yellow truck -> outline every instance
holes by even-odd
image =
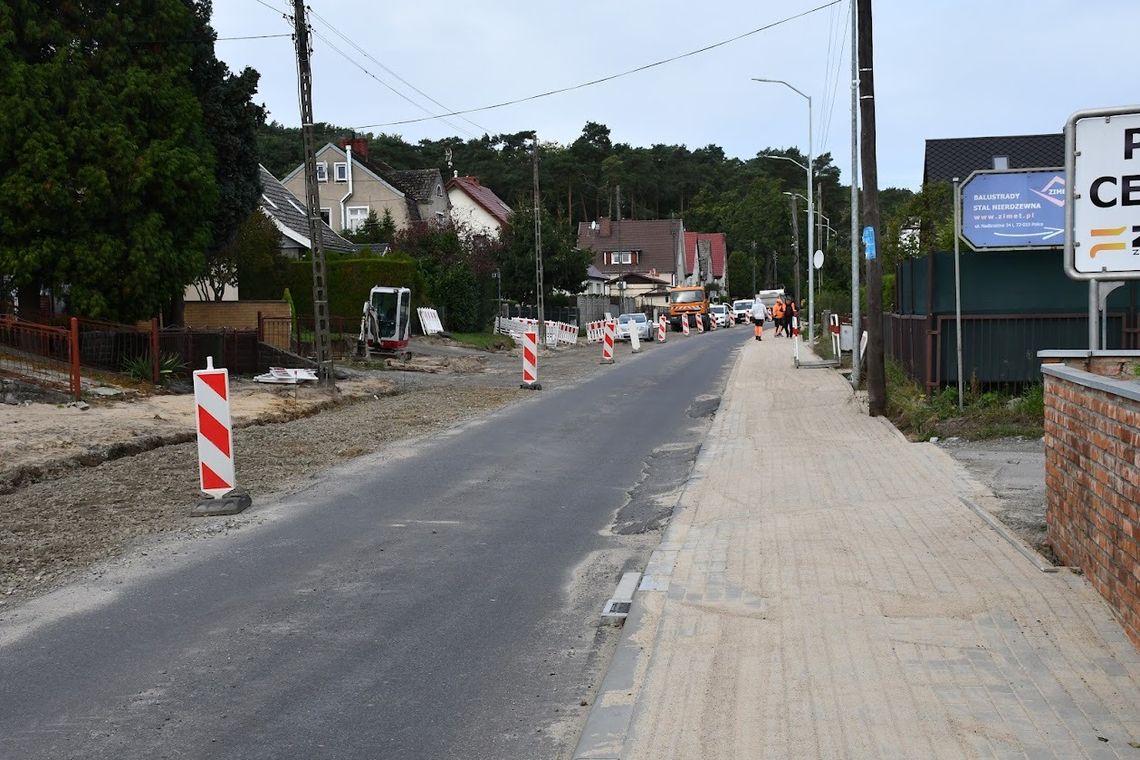
[[[669,289],[669,298],[668,315],[671,328],[675,331],[680,331],[682,327],[682,319],[687,319],[691,328],[696,326],[696,319],[702,320],[703,327],[706,331],[710,329],[709,314],[709,302],[703,286],[678,286]]]

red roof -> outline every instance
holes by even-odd
[[[710,248],[712,271],[712,275],[716,280],[724,277],[726,257],[726,233],[706,233],[685,231],[685,244],[686,275],[693,274],[695,267],[697,244],[698,240],[710,240]]]
[[[447,190],[457,187],[465,193],[481,207],[494,217],[502,225],[507,225],[512,211],[491,189],[481,185],[477,177],[469,176],[463,176],[450,179],[447,184]]]

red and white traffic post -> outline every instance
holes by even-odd
[[[698,333],[703,333],[704,331],[703,319],[702,315],[698,313],[696,316],[696,325]]]
[[[688,336],[690,333],[688,314],[686,313],[681,314],[682,331],[685,336]]]
[[[233,514],[241,511],[251,503],[247,493],[233,494],[236,485],[233,445],[233,433],[230,411],[228,372],[226,368],[214,369],[212,357],[207,357],[207,369],[193,371],[193,383],[195,399],[198,458],[198,473],[200,488],[209,498],[199,503],[194,514]]]
[[[523,332],[523,348],[522,353],[523,371],[521,389],[541,390],[541,386],[538,381],[537,352],[538,333],[532,330]]]
[[[667,322],[665,315],[661,314],[659,317],[657,329],[657,340],[660,344],[666,342]]]
[[[602,358],[600,363],[605,364],[614,364],[614,349],[616,326],[615,321],[607,320],[605,324],[605,329],[602,343],[603,351]]]

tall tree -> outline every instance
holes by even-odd
[[[258,133],[265,122],[265,108],[253,101],[259,79],[258,72],[248,67],[235,75],[215,54],[216,31],[211,27],[212,0],[183,0],[193,17],[194,23],[190,47],[192,58],[189,79],[201,106],[205,130],[215,157],[215,176],[220,200],[209,222],[212,235],[212,251],[222,250],[232,239],[257,205],[261,192],[258,163],[257,142]]]
[[[213,151],[203,124],[201,104],[188,77],[194,58],[187,41],[196,33],[195,20],[183,0],[63,1],[46,14],[34,0],[11,0],[0,6],[0,269],[11,273],[20,285],[58,284],[76,313],[127,320],[155,314],[201,272],[212,234],[200,221],[213,215],[218,199]]]

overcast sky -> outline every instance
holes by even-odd
[[[1138,100],[1131,32],[1140,20],[1137,0],[875,0],[874,14],[880,186],[919,187],[926,138],[1060,132],[1068,115],[1078,108],[1131,104]],[[547,2],[504,0],[381,3],[370,0],[306,0],[313,11],[383,65],[450,110],[474,108],[603,77],[712,44],[819,6],[829,0],[654,0]],[[608,124],[614,141],[644,147],[655,143],[722,146],[728,155],[749,158],[766,146],[807,148],[807,101],[782,86],[751,82],[750,77],[783,79],[812,97],[816,154],[831,151],[847,182],[850,164],[849,0],[716,49],[585,89],[467,116],[400,126],[368,127],[369,131],[401,134],[409,142],[458,134],[462,137],[537,129],[542,140],[572,143],[587,120]],[[335,51],[329,41],[378,77],[436,114],[444,112],[346,43],[317,18],[311,18],[315,30],[329,40],[314,39],[314,109],[317,120],[355,128],[425,116]],[[261,72],[260,97],[274,119],[288,125],[300,124],[292,40],[284,38],[218,42],[218,55],[234,69],[251,66]],[[214,25],[220,37],[272,34],[289,30],[281,16],[290,0],[215,0]]]

